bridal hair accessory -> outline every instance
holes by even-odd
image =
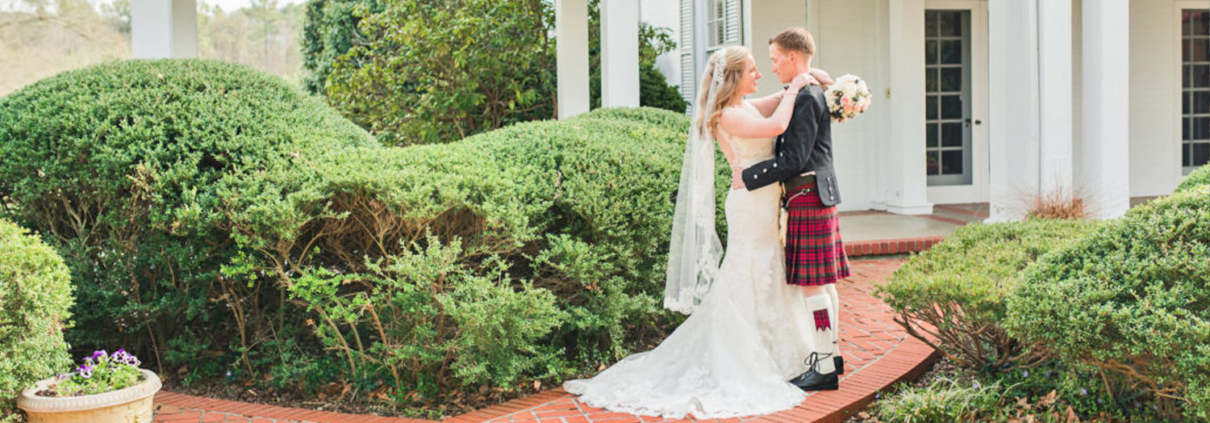
[[[725,48],[713,54],[712,61],[713,65],[714,65],[712,77],[712,85],[721,85],[725,75],[726,59]]]

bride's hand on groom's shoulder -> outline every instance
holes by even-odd
[[[808,85],[819,85],[818,81],[813,77],[807,73],[803,73],[798,75],[793,79],[789,85],[789,90],[796,92],[801,89]]]
[[[835,82],[826,71],[816,68],[811,68],[808,72],[818,83],[812,85],[817,85],[822,84],[823,86],[827,86],[831,85]]]

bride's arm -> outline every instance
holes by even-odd
[[[768,117],[775,111],[785,90],[783,90],[770,95],[748,101],[755,106],[760,112],[762,116]],[[807,81],[808,85],[830,85],[834,82],[826,72],[820,69],[815,68],[811,68],[809,72]]]
[[[772,115],[768,117],[758,116],[738,108],[731,107],[724,109],[719,120],[719,126],[727,132],[733,135],[745,138],[763,138],[776,136],[784,132],[788,125],[792,115],[795,99],[799,90],[805,83],[805,78],[796,78],[781,99]]]
[[[783,89],[773,94],[763,97],[751,100],[748,101],[759,111],[762,116],[768,117],[775,111],[786,90]]]

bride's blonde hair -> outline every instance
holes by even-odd
[[[746,58],[750,55],[750,51],[744,46],[729,46],[713,53],[708,61],[700,88],[699,96],[696,106],[699,111],[695,126],[701,135],[705,135],[708,131],[712,133],[716,128],[723,109],[729,104],[736,92],[744,70]],[[710,84],[714,82],[715,68],[721,64],[723,68],[720,86],[713,104],[707,104],[710,88]]]

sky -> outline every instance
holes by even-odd
[[[251,4],[251,0],[197,0],[203,2],[214,5],[219,5],[225,10],[230,11],[245,7]],[[20,0],[0,0],[0,10],[11,10],[17,8],[17,5],[24,3]],[[278,0],[279,5],[294,4],[304,3],[307,0]],[[89,0],[95,5],[113,2],[112,0]]]

